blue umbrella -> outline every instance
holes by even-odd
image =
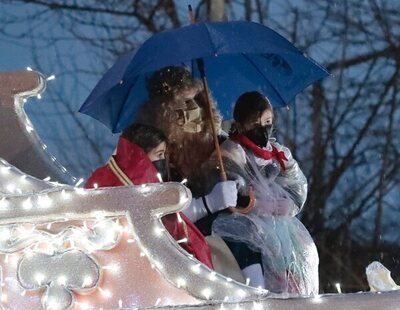
[[[279,34],[267,27],[253,22],[237,21],[239,22],[215,22],[199,23],[156,34],[149,39],[134,53],[129,53],[117,61],[113,67],[109,69],[93,90],[79,111],[100,121],[114,132],[118,132],[129,126],[139,108],[147,97],[146,80],[153,72],[166,66],[175,65],[191,66],[193,75],[200,76],[197,59],[202,59],[205,65],[205,72],[210,89],[224,118],[231,118],[232,107],[237,97],[245,91],[258,90],[268,97],[275,107],[287,106],[299,92],[314,82],[328,75],[326,70],[305,55]]]

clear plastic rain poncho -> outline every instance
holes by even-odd
[[[280,145],[272,138],[267,147],[271,148],[271,143],[279,150],[284,152],[288,160],[285,164],[285,171],[280,171],[280,166],[271,160],[265,160],[254,156],[252,152],[244,149],[241,145],[227,139],[221,146],[227,172],[229,178],[239,180],[242,186],[238,192],[245,191],[250,184],[254,189],[256,200],[255,206],[250,213],[244,215],[239,213],[221,214],[214,222],[212,228],[213,232],[228,241],[241,242],[247,245],[251,250],[261,253],[265,283],[265,288],[272,292],[287,295],[303,295],[307,296],[318,294],[319,285],[318,278],[318,265],[319,261],[317,249],[308,231],[295,216],[299,213],[305,201],[307,193],[307,180],[288,149]]]

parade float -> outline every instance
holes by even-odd
[[[0,283],[1,309],[119,309],[155,308],[210,309],[376,309],[395,309],[400,300],[400,292],[364,292],[349,294],[319,295],[305,298],[275,295],[265,290],[255,289],[218,274],[200,263],[182,249],[164,228],[160,220],[163,215],[181,210],[190,202],[191,193],[183,184],[173,183],[86,190],[79,187],[63,184],[72,182],[68,172],[48,151],[46,146],[37,134],[24,110],[24,105],[30,96],[39,96],[45,90],[46,80],[40,73],[32,71],[0,72],[0,222]],[[79,185],[79,180],[72,180]]]
[[[372,292],[345,294],[331,294],[302,297],[279,294],[251,287],[224,276],[206,267],[179,246],[180,240],[174,240],[162,224],[161,217],[179,211],[188,206],[192,198],[190,190],[182,184],[172,182],[112,188],[82,189],[83,180],[76,179],[49,151],[44,141],[40,139],[24,109],[25,102],[34,96],[40,97],[45,90],[47,80],[40,72],[28,71],[0,72],[0,300],[2,309],[168,309],[369,309],[396,309],[400,299],[397,286],[379,265],[368,277]],[[100,99],[95,89],[89,101],[92,116],[108,124],[113,131],[121,128],[121,119],[112,124],[109,115],[115,115],[115,89],[130,94],[136,80],[131,77],[126,84],[123,76],[134,54],[118,62],[97,86],[103,96],[105,86],[111,86],[110,95]],[[272,55],[268,43],[265,50],[259,49],[260,55],[244,56],[246,63],[250,59],[257,73],[262,73],[252,60],[257,61],[266,71],[281,70],[285,83],[293,83],[289,76],[294,71],[300,74],[306,70],[298,64],[301,57],[307,66],[315,65],[276,34],[269,33],[276,45]],[[233,48],[250,48],[246,40],[248,31],[244,31],[243,47],[229,40],[217,41],[222,52],[217,54],[215,44],[204,46],[204,54],[189,58],[205,57],[211,49],[213,55],[205,61],[208,68],[218,68],[219,59],[238,62],[241,58],[230,54]],[[278,100],[289,99],[313,81],[327,75],[321,68],[317,68],[313,76],[307,71],[308,80],[295,76],[302,84],[293,88],[286,98],[277,91],[286,91],[288,87],[272,87]],[[140,72],[146,63],[152,70],[177,62],[175,50],[166,61],[156,57],[157,63],[149,61],[149,53],[143,51],[135,61]],[[283,47],[285,57],[290,55],[294,67],[287,66],[287,62],[277,54],[278,47]],[[108,105],[109,112],[103,120],[99,113],[106,109],[96,107],[98,102]],[[163,38],[159,36],[146,46],[153,51],[152,44]],[[204,25],[191,28],[202,33]],[[132,119],[127,110],[124,121]],[[269,82],[264,85],[266,91],[271,89]],[[222,71],[216,69],[215,74],[220,76]],[[253,25],[243,25],[247,27],[260,27]],[[225,53],[227,58],[219,57]]]

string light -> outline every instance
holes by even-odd
[[[97,221],[90,222],[89,227],[85,220],[82,227],[69,231],[62,231],[59,236],[46,231],[42,236],[38,233],[45,227],[50,230],[54,222],[43,222],[36,227],[32,224],[26,232],[28,238],[30,233],[34,236],[36,244],[29,249],[24,251],[27,256],[37,254],[36,252],[47,253],[51,250],[51,257],[58,251],[68,248],[74,247],[75,241],[77,248],[89,249],[89,245],[93,246],[93,250],[97,250],[96,246],[98,239],[95,235],[93,240],[96,240],[96,244],[86,244],[88,236],[94,232],[95,227],[100,229],[95,233],[100,232],[107,227],[108,232],[101,237],[103,241],[110,242],[114,240],[115,232],[122,233],[131,227],[133,223],[126,225],[120,224],[118,217],[115,217],[112,225],[99,221],[110,218],[110,212],[99,211],[90,213],[90,218],[95,215]],[[22,207],[27,210],[34,207],[38,209],[51,206],[52,204],[56,205],[60,200],[70,196],[72,197],[77,194],[85,194],[88,192],[80,188],[71,189],[63,188],[58,190],[59,196],[46,193],[42,193],[35,196],[27,197],[24,201],[17,200]],[[192,264],[193,273],[199,274],[206,279],[214,282],[219,281],[226,281],[216,274],[200,264]],[[153,258],[155,258],[153,250],[145,247],[139,242],[138,245],[141,251],[141,256],[148,256],[151,261],[151,266],[162,270],[164,261],[158,261]],[[219,293],[214,288],[214,284],[210,283],[210,287],[198,292],[208,299]],[[191,286],[187,282],[188,278],[182,277],[178,277],[175,283],[178,287],[184,287],[189,290]],[[67,286],[68,280],[68,274],[61,274],[54,278],[59,285]],[[113,263],[101,268],[106,272],[118,272],[120,268],[119,264]],[[39,273],[35,275],[34,280],[39,284],[45,284],[44,282],[48,281],[44,273]],[[110,290],[103,287],[96,287],[104,297],[110,297],[113,295]],[[86,276],[81,282],[86,287],[92,286],[95,278]],[[129,232],[134,234],[134,238],[126,239],[128,244],[139,241],[135,231],[130,230]],[[160,237],[166,229],[158,226],[154,226],[155,233]],[[246,297],[246,291],[242,290],[238,290],[235,294]],[[71,244],[57,244],[61,240],[68,240]],[[64,216],[66,221],[71,221],[70,215],[67,212]],[[153,191],[152,186],[142,186],[149,191]],[[188,242],[187,238],[183,238],[177,242]],[[178,214],[178,221],[182,222],[182,217]],[[0,203],[4,203],[5,199],[0,197]],[[26,176],[20,180],[27,180]],[[23,237],[23,233],[18,237]],[[56,244],[56,246],[49,246]]]
[[[85,179],[81,178],[76,182],[75,187],[76,187],[80,186],[84,181],[84,180]]]
[[[209,278],[211,281],[215,281],[216,279],[216,271],[215,273],[214,271],[210,273]]]
[[[32,206],[33,206],[30,198],[27,198],[23,203],[23,209],[28,210],[32,208]]]
[[[317,295],[315,296],[311,299],[313,303],[317,303],[317,304],[322,302],[322,300],[321,295]]]
[[[179,288],[184,287],[186,285],[186,281],[182,278],[178,278],[176,282],[176,283],[178,287]]]
[[[189,242],[188,241],[188,240],[185,236],[185,238],[183,238],[177,241],[177,243],[180,243],[178,244],[183,243]]]
[[[155,232],[156,236],[161,236],[165,230],[166,229],[164,229],[160,227],[156,226],[154,229],[154,234]]]
[[[103,265],[102,269],[111,271],[112,273],[116,273],[118,272],[120,268],[118,264],[110,264],[112,265],[104,266]]]
[[[57,281],[59,285],[61,285],[65,286],[67,281],[67,280],[66,276],[62,275],[58,277]]]
[[[207,300],[210,299],[212,293],[210,289],[208,288],[204,289],[203,289],[201,293]]]
[[[201,265],[199,264],[195,264],[197,265],[192,266],[192,271],[197,274],[201,273],[200,272]]]
[[[82,286],[85,287],[90,286],[90,285],[92,282],[92,278],[89,276],[85,276],[83,280]]]
[[[113,295],[112,294],[109,290],[103,289],[100,287],[98,287],[99,290],[104,297],[109,298]]]
[[[37,273],[34,277],[36,282],[40,285],[42,284],[42,282],[45,278],[45,276],[41,273]]]

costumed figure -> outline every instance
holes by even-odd
[[[207,114],[207,95],[201,82],[193,78],[188,70],[183,67],[172,66],[161,69],[153,74],[147,83],[149,99],[142,107],[135,121],[153,126],[164,132],[168,139],[168,159],[170,171],[170,180],[177,181],[187,180],[186,184],[192,192],[194,198],[190,206],[183,211],[193,222],[197,221],[228,207],[236,207],[237,193],[236,183],[232,181],[219,182],[218,179],[204,182],[200,168],[203,163],[209,159],[214,150],[214,144],[210,117],[214,120],[219,133],[221,129],[221,117],[214,105],[212,98],[209,98],[212,105],[212,115]]]
[[[226,171],[229,179],[236,179],[241,186],[239,190],[239,197],[246,198],[250,187],[254,190],[256,200],[254,208],[247,214],[221,212],[212,225],[213,233],[217,234],[223,238],[229,246],[243,271],[250,281],[250,285],[263,287],[273,292],[288,295],[297,294],[307,296],[318,294],[318,266],[319,260],[316,247],[308,231],[295,216],[300,212],[306,199],[307,191],[307,181],[298,164],[293,158],[289,149],[279,144],[271,136],[272,131],[273,111],[268,99],[257,92],[249,92],[240,96],[236,103],[234,110],[234,122],[229,139],[223,142],[221,146]],[[258,265],[256,261],[261,261],[263,265]]]
[[[157,183],[167,178],[167,171],[165,158],[166,146],[166,137],[161,131],[151,126],[139,124],[134,124],[124,130],[119,140],[115,153],[106,165],[97,169],[90,177],[85,185],[86,188],[108,187],[130,185],[138,185],[146,183]],[[162,218],[163,224],[175,240],[181,240],[186,238],[187,241],[179,244],[187,251],[192,254],[201,262],[211,268],[213,268],[210,249],[204,237],[192,222],[183,213],[173,213]]]

